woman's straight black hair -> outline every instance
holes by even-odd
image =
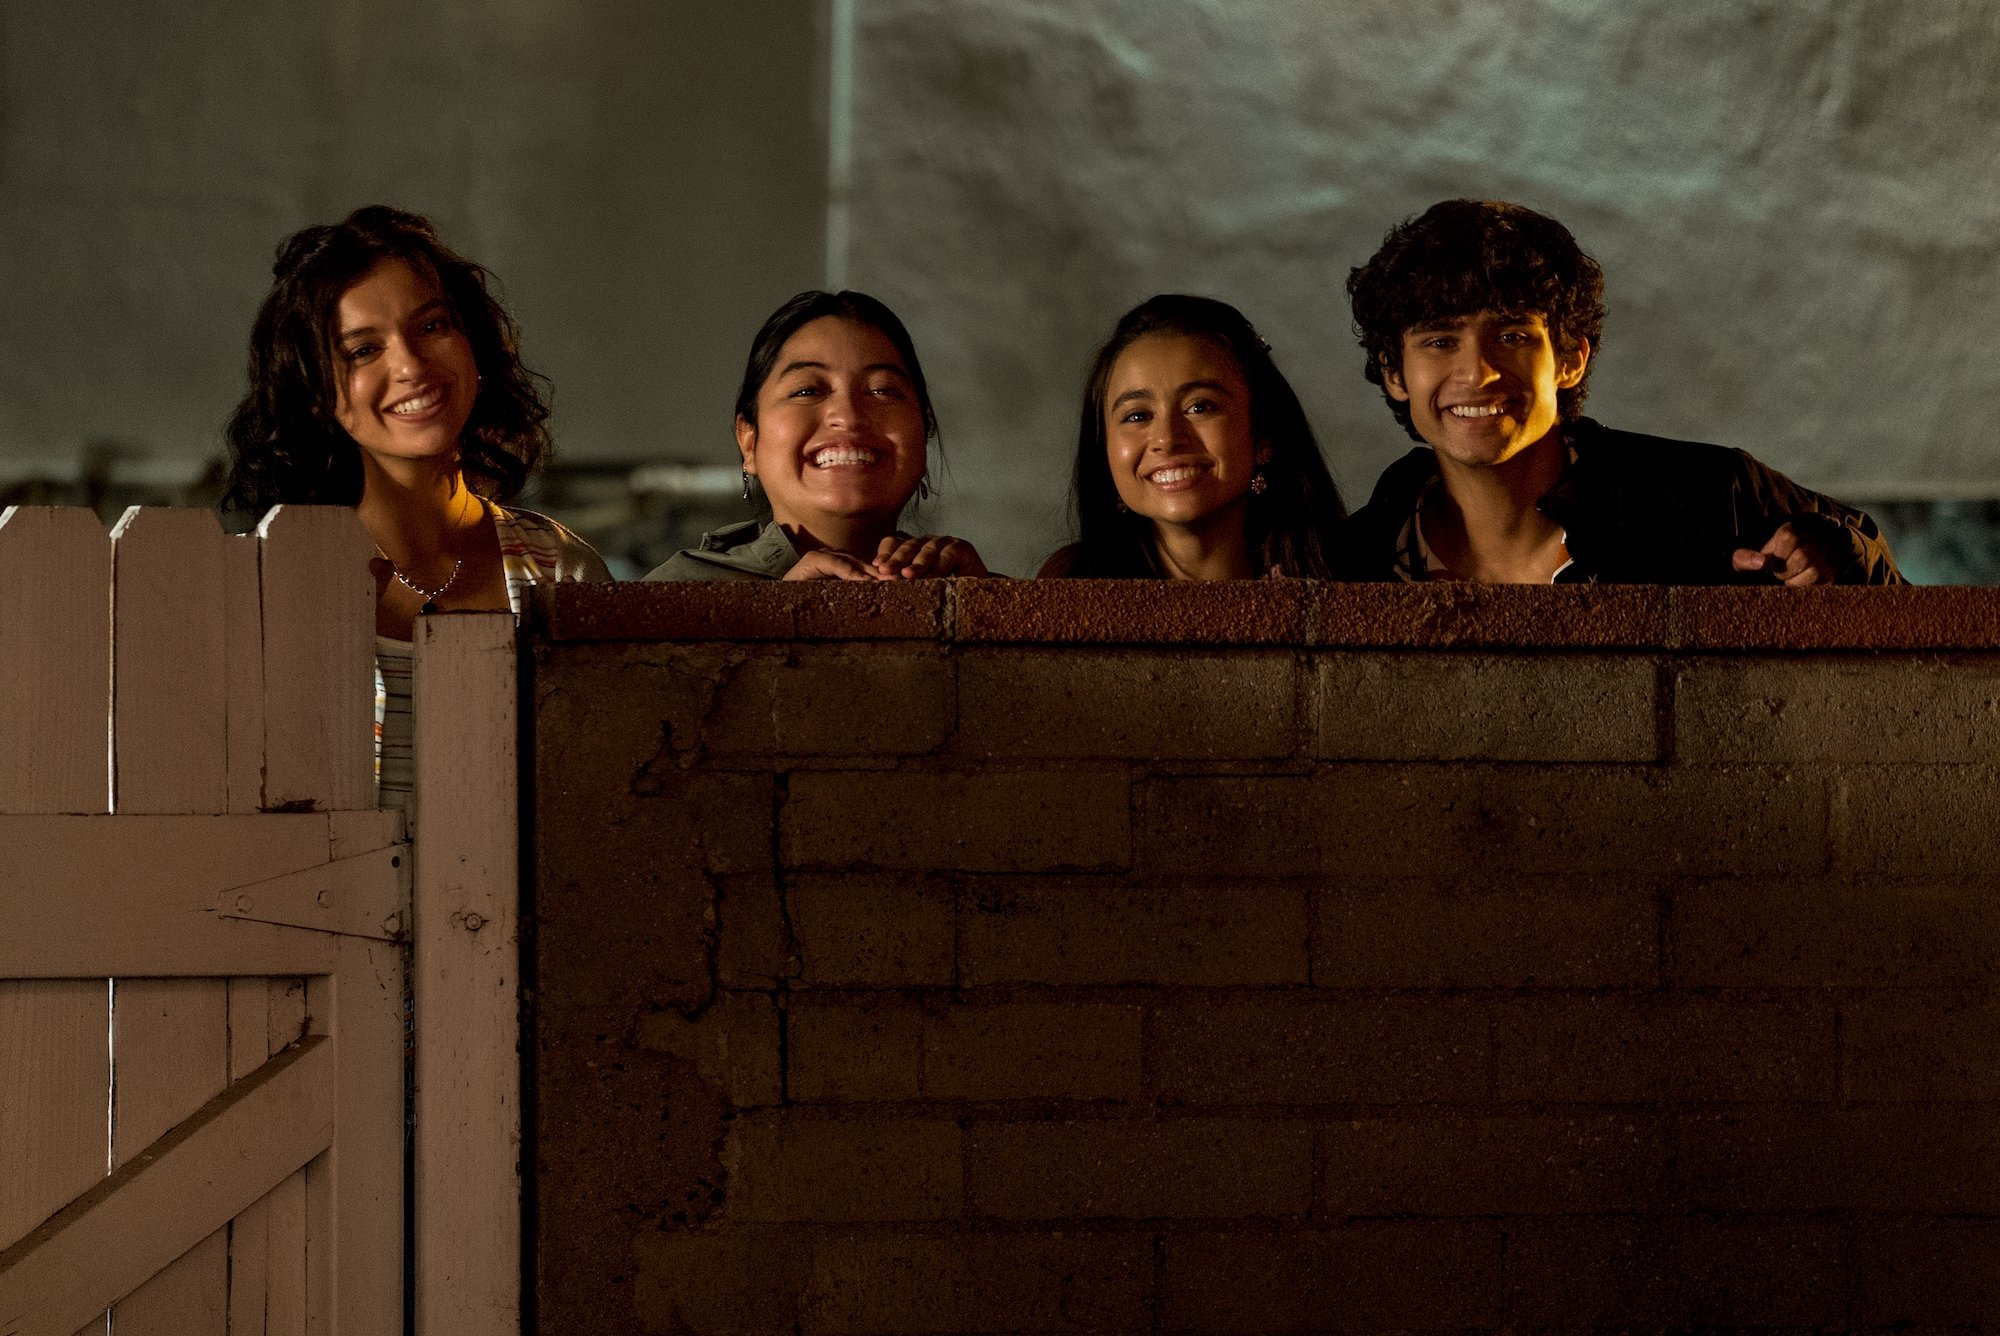
[[[1252,437],[1271,457],[1261,466],[1268,488],[1250,496],[1245,520],[1248,545],[1259,574],[1279,567],[1288,576],[1325,578],[1331,575],[1332,532],[1347,513],[1301,403],[1272,357],[1270,347],[1238,309],[1214,298],[1162,293],[1127,312],[1095,357],[1081,409],[1072,491],[1075,539],[1065,573],[1080,577],[1143,578],[1163,576],[1150,519],[1121,509],[1108,462],[1105,405],[1111,373],[1119,356],[1135,341],[1150,334],[1205,338],[1228,352],[1236,361],[1249,391]]]

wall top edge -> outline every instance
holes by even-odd
[[[1164,581],[1041,581],[984,579],[888,583],[800,582],[565,584],[540,590],[531,630],[542,642],[653,641],[923,640],[957,644],[1133,644],[1300,647],[1747,650],[2000,650],[2000,588],[1944,587],[1786,589],[1729,587],[1397,585],[1291,581],[1188,583]]]

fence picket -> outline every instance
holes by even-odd
[[[228,808],[225,536],[211,514],[200,510],[132,507],[112,531],[114,810],[123,813],[220,814]],[[220,979],[150,980],[119,980],[113,991],[115,1100],[114,1161],[122,1163],[224,1088],[229,1079],[228,985]],[[112,1327],[126,1336],[177,1333],[225,1335],[227,1320],[228,1266],[226,1231],[218,1231],[117,1304]]]
[[[227,769],[224,535],[211,513],[198,510],[132,506],[113,529],[114,810],[133,813],[207,814],[226,811]]]
[[[367,563],[373,545],[352,510],[342,507],[282,507],[270,511],[261,524],[265,727],[265,808],[304,807],[335,811],[374,807],[372,715],[374,585]]]
[[[261,589],[261,543],[254,535],[226,538],[223,549],[226,684],[227,810],[236,813],[257,812],[263,804],[265,718]]]
[[[9,572],[0,585],[0,813],[95,813],[109,810],[110,539],[93,513],[81,508],[11,507],[0,513],[0,568]]]
[[[264,1336],[305,1336],[307,1320],[307,1171],[302,1169],[270,1193],[260,1205],[265,1213],[269,1254],[263,1310]],[[269,980],[268,1047],[273,1055],[303,1034],[307,1021],[305,980]]]
[[[229,1336],[304,1336],[305,1224],[304,1173],[303,1169],[236,1217],[229,1227]],[[303,979],[238,978],[228,981],[231,1080],[241,1079],[300,1036],[305,1022]]]
[[[229,1225],[228,1330],[231,1336],[266,1336],[265,1308],[271,1262],[270,1241],[270,1199],[268,1195],[239,1214]],[[229,1073],[232,1081],[242,1078],[261,1066],[269,1055],[273,989],[270,981],[259,978],[241,978],[228,981]]]
[[[366,564],[373,545],[353,512],[343,508],[279,507],[260,524],[265,758],[264,809],[304,805],[337,812],[373,808],[373,581]],[[378,954],[365,946],[343,943],[340,988],[332,977],[308,980],[307,1011],[336,1035],[342,1057],[340,1139],[334,1151],[306,1166],[303,1185],[304,1271],[302,1295],[304,1329],[332,1336],[337,1277],[393,1274],[401,1254],[400,1184],[389,1188],[388,1165],[399,1153],[400,1090],[381,1093],[372,1071],[355,1089],[354,1071],[370,1072],[366,1055],[389,1041],[389,1052],[400,1054],[400,986],[371,1005],[362,997],[361,965]],[[401,1298],[377,1292],[380,1286],[350,1284],[340,1294],[341,1322],[354,1318],[359,1330],[390,1329]],[[378,1180],[387,1204],[365,1213],[367,1229],[341,1229],[339,1256],[335,1257],[337,1177],[345,1176],[340,1195],[360,1200]],[[400,1057],[387,1070],[400,1080]]]
[[[403,1171],[406,1122],[403,1057],[405,957],[400,946],[343,936],[331,989],[309,991],[309,1006],[316,1018],[328,1014],[339,1046],[338,1104],[334,1147],[308,1167],[307,1253],[309,1295],[331,1295],[338,1309],[327,1325],[319,1325],[320,1301],[316,1296],[309,1309],[309,1330],[337,1333],[399,1331],[403,1307],[400,1286],[384,1286],[382,1278],[400,1275],[404,1256]],[[320,1262],[331,1254],[331,1266],[322,1271]]]
[[[0,1249],[12,1244],[106,1174],[109,1068],[107,987],[103,980],[0,981]]]
[[[94,513],[82,508],[12,507],[0,513],[0,562],[10,574],[0,585],[0,814],[101,813],[109,809],[110,540]],[[105,980],[0,981],[0,1246],[13,1242],[105,1175],[109,1151],[110,1007]],[[34,887],[11,886],[9,894],[33,894]],[[101,1319],[84,1330],[102,1333]]]
[[[226,989],[220,980],[194,979],[118,980],[113,994],[117,1042],[115,1058],[115,1164],[126,1162],[221,1091],[229,1082]],[[226,1336],[228,1280],[227,1230],[217,1231],[116,1304],[111,1328],[121,1336]]]

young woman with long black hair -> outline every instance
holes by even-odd
[[[928,494],[932,449],[938,438],[937,420],[916,350],[905,326],[886,305],[864,293],[812,291],[797,294],[768,318],[753,341],[734,411],[745,502],[760,492],[770,509],[770,521],[749,520],[706,534],[698,546],[678,552],[646,578],[655,580],[879,580],[989,574],[972,544],[945,535],[909,535],[900,527],[913,499]]]
[[[1053,555],[1040,573],[1043,577],[1221,579],[1329,576],[1330,535],[1346,513],[1300,402],[1250,322],[1232,305],[1209,298],[1164,293],[1127,312],[1095,358],[1082,407],[1073,485],[1075,541]]]

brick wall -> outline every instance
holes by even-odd
[[[536,1300],[545,1333],[1268,1332],[1662,1327],[1857,1330],[2000,1326],[2000,787],[2000,591],[1390,589],[978,582],[877,587],[661,586],[557,589],[534,645]]]

